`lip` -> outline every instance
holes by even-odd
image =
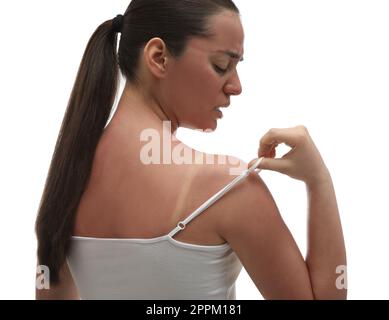
[[[222,104],[214,108],[216,110],[224,108],[228,108],[230,104],[230,102],[226,102],[228,103]]]
[[[228,101],[225,103],[220,105],[218,108],[226,108],[230,106],[230,101]]]
[[[223,118],[223,114],[222,111],[218,110],[220,109],[215,109],[216,113],[218,114],[218,118],[221,118],[219,119]]]
[[[221,104],[217,107],[214,108],[214,109],[217,113],[218,114],[218,118],[222,119],[223,118],[223,114],[221,110],[223,108],[228,108],[230,104],[230,101],[225,102],[227,103]]]

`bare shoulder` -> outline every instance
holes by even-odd
[[[278,208],[270,191],[258,172],[253,172],[225,195],[219,205],[218,215],[218,233],[231,247],[237,255],[251,278],[265,299],[313,299],[313,295],[307,266],[292,235],[283,220]],[[226,172],[230,169],[228,165],[219,167],[216,174],[222,180],[226,180]]]
[[[229,155],[204,154],[202,155],[208,162],[201,168],[202,172],[202,176],[210,182],[214,181],[223,182],[229,182],[234,179],[237,175],[241,174],[243,171],[247,169],[247,163],[240,159],[236,157]]]

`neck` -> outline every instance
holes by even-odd
[[[155,127],[162,127],[162,123],[168,120],[171,124],[171,134],[175,136],[178,127],[178,122],[175,116],[167,109],[153,96],[148,93],[140,86],[129,85],[127,81],[116,111],[118,117],[121,119],[120,122],[131,125],[131,123],[140,121],[144,128]]]

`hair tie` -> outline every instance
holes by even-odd
[[[112,23],[113,27],[113,31],[116,32],[122,32],[123,20],[123,15],[119,14],[113,19]]]

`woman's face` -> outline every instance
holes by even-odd
[[[221,118],[221,114],[217,107],[229,105],[231,95],[239,95],[242,91],[240,80],[236,69],[238,62],[242,60],[243,52],[244,33],[240,18],[237,14],[231,11],[224,11],[210,18],[211,30],[215,36],[209,39],[196,37],[189,40],[185,53],[177,60],[170,61],[167,76],[163,84],[164,100],[165,105],[177,120],[180,127],[207,130],[216,130],[217,122]]]

